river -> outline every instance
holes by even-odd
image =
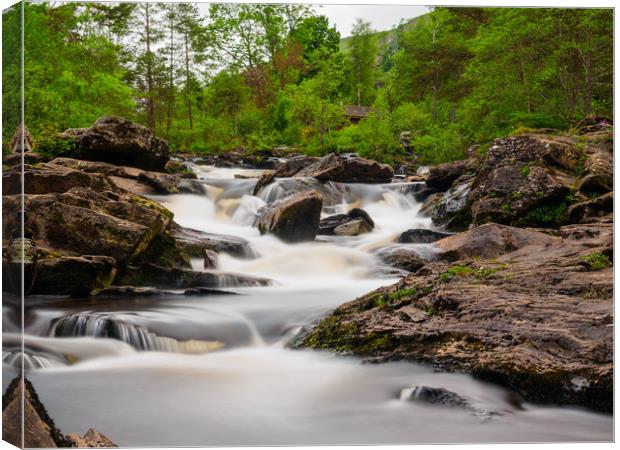
[[[287,348],[287,342],[338,305],[396,280],[394,273],[382,267],[374,251],[392,244],[400,232],[412,228],[432,228],[430,221],[418,215],[419,205],[412,196],[420,186],[410,182],[387,185],[323,185],[324,215],[343,212],[355,206],[364,208],[377,223],[372,233],[356,237],[320,237],[311,243],[287,244],[269,235],[261,236],[252,224],[256,211],[267,202],[282,196],[293,180],[280,180],[262,190],[258,198],[250,194],[255,180],[253,171],[196,166],[196,171],[207,187],[207,196],[184,194],[152,197],[173,211],[177,222],[185,227],[247,238],[256,257],[248,260],[220,254],[218,271],[259,276],[274,280],[273,285],[264,287],[225,287],[239,295],[169,296],[136,298],[70,299],[55,297],[29,297],[25,317],[28,375],[57,426],[65,432],[84,432],[93,426],[121,446],[295,445],[310,444],[388,444],[407,443],[608,441],[613,438],[613,417],[577,408],[534,405],[520,401],[515,392],[462,374],[440,373],[424,365],[402,362],[367,364],[355,357]],[[18,301],[6,295],[3,305],[3,388],[8,384],[13,372],[11,345],[19,340]],[[400,398],[412,385],[445,388],[467,399],[474,409],[433,406]],[[420,254],[432,259],[433,245],[413,245]],[[196,270],[202,270],[202,260],[192,261]]]

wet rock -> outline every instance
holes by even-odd
[[[375,161],[359,157],[346,158],[335,154],[331,154],[322,158],[317,162],[301,170],[294,175],[296,177],[312,177],[322,180],[326,180],[347,183],[385,183],[390,182],[394,175],[393,169],[389,166],[385,164],[381,164]]]
[[[609,118],[603,116],[597,115],[589,115],[580,121],[576,126],[576,127],[581,135],[601,131],[610,131],[613,126],[613,120]]]
[[[424,266],[425,262],[414,250],[401,247],[387,247],[377,252],[377,256],[385,263],[390,266],[410,272],[414,272]]]
[[[217,252],[214,251],[209,249],[205,249],[204,252],[204,264],[203,264],[205,269],[214,269],[217,267],[218,263],[218,256]]]
[[[415,200],[419,202],[423,202],[427,200],[430,196],[439,192],[437,189],[427,188],[420,191],[414,193],[414,196]]]
[[[83,296],[95,291],[109,287],[116,274],[116,263],[113,257],[102,256],[82,256],[78,257],[62,257],[37,260],[37,274],[30,294]]]
[[[91,428],[81,437],[77,434],[73,433],[68,434],[66,438],[72,445],[73,447],[82,448],[107,448],[118,447],[111,440],[101,433]]]
[[[372,231],[374,228],[374,222],[367,212],[360,208],[353,208],[346,214],[339,214],[326,217],[320,221],[319,226],[318,235],[335,235],[335,229],[350,222],[354,221],[361,218],[364,223],[358,225],[362,233]]]
[[[68,155],[76,158],[97,161],[102,161],[120,165],[137,167],[147,170],[163,171],[170,157],[169,147],[166,141],[156,137],[145,127],[120,117],[108,116],[98,119],[91,128],[72,129],[66,130],[59,137],[74,140],[76,148]]]
[[[600,218],[610,214],[613,212],[613,192],[608,193],[593,199],[571,205],[567,211],[567,219],[569,223],[585,223],[597,220]]]
[[[341,236],[359,236],[357,235],[368,233],[372,231],[372,229],[366,220],[360,217],[346,222],[334,228],[333,231],[334,235]]]
[[[143,171],[138,175],[138,180],[147,184],[154,188],[157,193],[164,194],[170,194],[182,192],[197,194],[204,194],[206,191],[203,185],[200,181],[179,177],[181,176],[176,175],[147,171]]]
[[[275,168],[274,176],[279,178],[283,178],[292,177],[303,169],[319,161],[321,159],[317,157],[303,156],[296,156],[286,160],[285,162],[278,164]]]
[[[310,240],[314,240],[317,233],[323,201],[321,195],[315,191],[305,191],[290,196],[277,202],[267,205],[259,210],[255,224],[259,229],[262,234],[271,233],[283,240],[289,242],[297,242]]]
[[[195,288],[191,288],[184,291],[184,296],[192,296],[213,295],[238,295],[237,293],[230,291],[201,287],[197,287]]]
[[[171,234],[179,248],[188,255],[201,258],[205,256],[205,251],[208,250],[218,253],[226,253],[238,257],[251,258],[255,255],[247,240],[239,237],[214,234],[183,227],[173,222],[171,229]]]
[[[262,188],[272,183],[275,177],[275,173],[271,171],[267,172],[264,172],[258,180],[252,191],[252,195],[257,196],[259,196],[258,195]]]
[[[165,169],[167,173],[179,175],[183,178],[193,179],[197,179],[197,176],[191,168],[191,167],[182,161],[170,159],[166,164]]]
[[[401,391],[400,399],[404,400],[451,407],[464,408],[470,407],[469,402],[463,397],[453,392],[443,388],[437,388],[425,386],[412,386]]]
[[[613,240],[613,223],[601,221],[589,224],[564,226],[557,230],[544,232],[490,224],[436,242],[448,253],[448,244],[458,262],[432,261],[392,286],[384,287],[340,306],[303,337],[303,346],[344,352],[390,360],[401,359],[422,361],[443,369],[463,371],[484,379],[511,387],[530,402],[581,405],[611,413],[613,406],[613,327],[610,322],[613,312],[613,268],[606,264],[593,269],[582,263],[599,255],[609,255]]]
[[[604,148],[594,147],[587,155],[585,160],[583,173],[580,175],[583,177],[578,180],[575,186],[576,190],[586,195],[607,193],[613,189],[613,156],[611,152]]]
[[[262,278],[237,274],[233,274],[202,272],[185,269],[163,267],[147,263],[136,266],[129,266],[116,278],[115,282],[120,285],[124,285],[142,287],[151,287],[156,286],[160,288],[183,289],[197,287],[205,287],[210,288],[240,286],[266,286],[271,284],[270,280]]]
[[[125,286],[111,286],[106,288],[98,290],[92,294],[99,298],[135,297],[146,297],[168,295],[178,295],[172,291],[168,291],[156,288],[147,287]]]
[[[113,190],[112,186],[105,176],[100,174],[86,173],[51,163],[41,163],[36,166],[25,165],[23,169],[24,191],[27,194],[63,193],[74,187],[87,187],[97,191]],[[17,166],[12,169],[3,173],[3,195],[13,195],[18,194],[22,191],[21,179],[22,181],[21,167]]]
[[[474,183],[475,179],[471,177],[455,181],[452,187],[446,193],[438,193],[430,195],[425,202],[420,210],[420,214],[430,216],[434,224],[447,230],[458,231],[465,230],[471,221],[471,216],[470,205],[468,197]]]
[[[397,242],[404,243],[431,243],[437,241],[446,237],[451,236],[451,233],[447,233],[435,231],[427,229],[411,229],[402,233],[398,238]]]
[[[351,190],[347,185],[325,182],[312,178],[278,178],[268,185],[262,188],[256,195],[267,203],[272,203],[294,194],[311,190],[320,193],[324,206],[333,206],[341,204],[344,200],[349,199]]]
[[[447,190],[452,186],[453,182],[469,171],[473,172],[474,164],[472,160],[458,160],[437,165],[431,167],[428,175],[426,178],[426,184],[429,189],[433,189],[440,192],[443,192]]]

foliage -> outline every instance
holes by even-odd
[[[200,152],[219,152],[234,149],[262,150],[279,145],[294,146],[305,153],[352,152],[395,164],[405,161],[431,165],[464,157],[467,146],[478,143],[482,153],[495,137],[537,128],[567,129],[587,114],[612,115],[613,69],[613,9],[437,8],[390,31],[374,33],[362,19],[356,22],[352,36],[343,39],[328,19],[304,5],[248,4],[211,4],[206,18],[195,4],[25,2],[24,6],[25,28],[25,121],[34,138],[55,153],[65,144],[51,139],[53,134],[68,128],[89,126],[101,115],[119,115],[143,124],[168,141],[173,149]],[[4,43],[3,48],[3,142],[7,143],[20,121],[20,6],[16,5],[3,12]],[[532,211],[530,219],[542,223],[558,222],[564,204]],[[344,119],[345,105],[373,106],[373,113],[354,125]],[[407,150],[399,141],[403,131],[410,137]]]
[[[581,259],[588,265],[589,269],[593,271],[602,270],[611,267],[612,263],[608,256],[600,253],[592,253],[592,254],[584,256]]]

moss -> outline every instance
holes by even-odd
[[[511,193],[509,197],[512,200],[519,200],[523,197],[523,193],[519,191],[518,191]]]
[[[567,202],[563,202],[556,205],[546,205],[535,208],[527,212],[523,218],[519,220],[517,224],[521,225],[525,225],[533,223],[537,225],[546,226],[557,226],[563,222],[566,211],[568,207]]]
[[[150,242],[146,248],[139,256],[137,261],[141,262],[154,264],[162,267],[187,268],[191,268],[191,264],[189,258],[180,251],[177,247],[174,238],[166,232],[162,232],[155,236]]]
[[[61,137],[56,134],[51,134],[53,135],[41,136],[37,141],[37,152],[48,157],[53,158],[59,156],[65,156],[69,157],[78,155],[78,143],[77,139],[70,137]]]
[[[141,196],[133,194],[129,194],[129,198],[131,202],[145,206],[151,209],[156,211],[171,220],[174,218],[174,214],[169,210],[163,206],[156,202]]]
[[[329,316],[320,321],[319,323],[303,341],[302,346],[315,349],[329,349],[341,352],[346,352],[351,351],[356,348],[359,342],[358,335],[359,330],[356,324],[349,322],[344,322],[343,318],[339,316]]]
[[[581,257],[581,258],[587,265],[589,269],[593,271],[602,270],[607,268],[612,267],[612,263],[608,256],[600,253],[594,253]]]
[[[523,177],[528,177],[530,173],[532,164],[531,163],[527,163],[521,168],[520,172]]]
[[[507,265],[503,264],[497,267],[472,267],[465,265],[459,264],[449,268],[446,272],[442,273],[439,277],[440,282],[448,282],[455,277],[474,277],[478,279],[484,279],[494,274],[498,271],[507,269]]]

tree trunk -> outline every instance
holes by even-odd
[[[169,90],[168,101],[167,114],[166,131],[169,132],[172,122],[173,111],[174,97],[174,85],[173,81],[174,75],[173,59],[174,47],[174,18],[172,14],[173,12],[174,5],[171,5],[170,42],[170,49],[169,72]]]
[[[149,10],[149,4],[145,2],[146,32],[146,41],[147,63],[147,125],[150,132],[155,134],[155,113],[153,93],[153,80],[152,65],[153,63],[151,49],[150,21]]]
[[[188,111],[189,130],[193,129],[192,107],[191,100],[190,83],[189,60],[189,47],[188,40],[189,42],[188,33],[185,33],[185,64],[186,86],[186,99]]]
[[[527,104],[527,108],[528,114],[532,112],[531,96],[529,90],[527,78],[526,76],[525,65],[522,57],[519,57],[520,72],[520,76],[521,80],[525,93]]]

